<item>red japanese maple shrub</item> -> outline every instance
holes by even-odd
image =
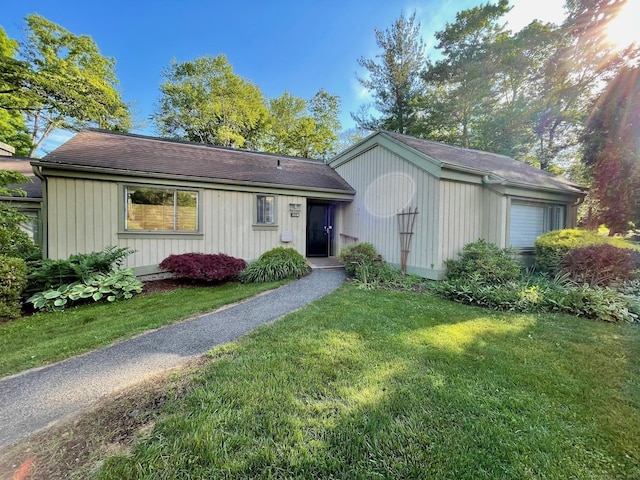
[[[637,278],[640,265],[640,253],[631,249],[620,248],[607,244],[600,244],[570,250],[564,257],[564,269],[574,280],[594,286],[610,286]]]
[[[244,260],[223,254],[186,253],[186,254],[171,255],[164,259],[160,264],[160,268],[172,272],[177,278],[211,282],[228,280],[235,277],[247,266]]]

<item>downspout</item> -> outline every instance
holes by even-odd
[[[506,185],[507,181],[503,179],[498,177],[492,180],[490,175],[485,175],[482,180],[484,184],[493,184]]]
[[[586,199],[586,194],[584,194],[584,195],[580,197],[570,206],[575,207],[576,207],[582,204],[583,204]]]
[[[43,258],[48,258],[48,219],[47,196],[47,184],[46,179],[42,172],[42,167],[38,166],[32,164],[32,172],[41,180],[42,190],[41,215],[40,222],[41,220],[41,232],[42,252]]]

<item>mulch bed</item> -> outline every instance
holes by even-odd
[[[183,280],[171,278],[166,278],[168,279],[163,279],[144,282],[143,285],[142,294],[147,294],[159,292],[164,292],[171,291],[189,284],[183,281]]]

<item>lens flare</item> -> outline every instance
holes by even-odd
[[[638,21],[640,18],[640,0],[627,0],[618,13],[609,23],[606,30],[608,40],[618,49],[623,49],[634,43],[640,44],[640,28],[638,28]]]
[[[416,193],[416,185],[414,180],[408,174],[398,172],[384,175],[376,179],[370,184],[365,192],[364,199],[365,205],[368,211],[375,216],[380,217],[388,217],[393,216],[412,202]]]

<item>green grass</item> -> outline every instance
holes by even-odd
[[[129,300],[112,303],[99,303],[71,308],[63,312],[44,312],[0,325],[0,377],[60,360],[108,345],[118,340],[129,338],[145,331],[165,325],[242,300],[278,286],[285,282],[276,282],[263,284],[249,284],[229,283],[213,287],[185,287],[169,292],[140,295]]]
[[[614,325],[559,315],[520,315],[492,312],[451,302],[428,295],[385,291],[364,291],[345,284],[338,292],[209,354],[216,360],[202,372],[195,389],[181,401],[168,405],[165,418],[137,444],[132,454],[110,457],[97,475],[103,479],[138,478],[160,479],[189,478],[411,478],[462,479],[494,478],[533,479],[584,478],[640,478],[640,328],[632,325]]]

